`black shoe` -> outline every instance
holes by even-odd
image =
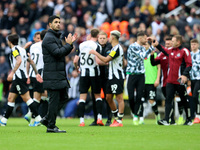
[[[170,123],[170,125],[177,125],[175,121],[173,119]]]
[[[187,119],[185,123],[182,125],[188,125],[189,126],[193,125],[192,121],[189,119]]]
[[[65,130],[61,130],[57,127],[53,128],[54,129],[50,128],[47,128],[46,134],[47,133],[66,133],[66,131]]]
[[[46,118],[44,116],[40,122],[41,124],[47,127],[48,126],[48,122]]]
[[[170,125],[167,121],[163,119],[164,120],[158,120],[157,124],[158,122],[158,125],[162,125],[169,126]]]
[[[105,125],[105,126],[109,126],[113,123],[109,120],[108,119]]]
[[[97,126],[97,123],[98,122],[94,121],[88,126]]]

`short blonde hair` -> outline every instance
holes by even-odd
[[[106,35],[104,36],[108,37],[107,33],[103,31],[100,31],[99,35]]]

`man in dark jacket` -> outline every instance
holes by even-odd
[[[73,48],[72,43],[76,40],[77,36],[76,33],[73,37],[70,33],[67,38],[65,36],[65,40],[66,44],[62,45],[60,38],[61,33],[59,33],[60,27],[60,18],[57,16],[51,16],[50,18],[49,16],[48,24],[50,28],[46,34],[43,41],[42,45],[43,57],[44,64],[43,81],[44,79],[43,86],[45,90],[46,88],[48,93],[49,99],[49,107],[47,115],[42,119],[41,123],[47,127],[47,132],[60,133],[65,133],[67,132],[63,130],[59,130],[59,128],[55,126],[56,122],[57,113],[67,101],[68,99],[68,95],[67,91],[70,86],[66,77],[65,64],[65,56],[66,56],[70,53]]]

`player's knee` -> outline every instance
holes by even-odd
[[[14,98],[10,96],[8,98],[8,102],[14,102]]]

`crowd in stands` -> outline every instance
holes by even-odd
[[[195,2],[195,7],[190,8],[184,4],[189,0],[32,0],[28,1],[24,0],[1,0],[0,7],[0,104],[3,97],[6,99],[9,89],[9,82],[6,81],[7,76],[10,69],[9,62],[9,55],[11,51],[6,42],[6,36],[12,33],[17,33],[20,37],[20,45],[25,45],[25,43],[30,41],[34,42],[33,38],[35,33],[49,28],[47,25],[49,16],[53,15],[57,15],[61,17],[61,30],[62,34],[61,38],[63,39],[70,33],[74,34],[75,32],[79,34],[79,38],[75,43],[73,52],[66,59],[66,68],[69,79],[75,81],[78,75],[74,72],[73,59],[75,55],[75,51],[79,44],[86,40],[88,34],[92,28],[98,28],[104,31],[109,35],[111,30],[119,30],[122,35],[120,39],[120,42],[124,50],[125,56],[126,59],[126,50],[130,44],[136,41],[136,36],[138,31],[145,31],[148,36],[155,37],[159,43],[164,44],[165,36],[181,34],[184,41],[184,47],[190,49],[190,40],[196,38],[200,42],[200,15],[195,12],[200,6],[200,1]],[[171,15],[168,19],[164,15],[179,6],[183,7],[178,15]],[[74,99],[79,97],[76,91],[69,94]]]

